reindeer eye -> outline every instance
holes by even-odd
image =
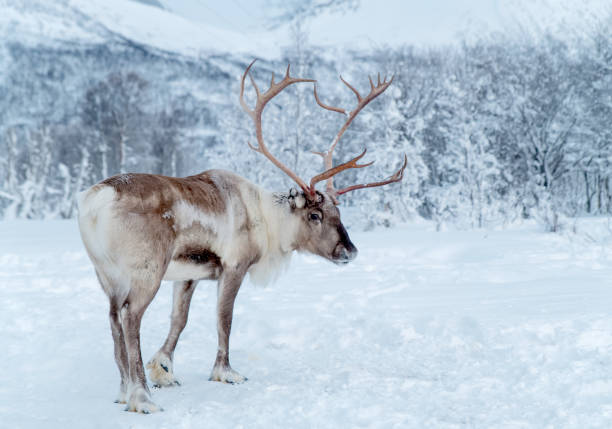
[[[315,212],[311,212],[313,213],[310,213],[309,217],[311,221],[319,221],[321,220],[321,216],[317,213]]]

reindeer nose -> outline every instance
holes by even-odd
[[[341,252],[340,259],[341,259],[347,262],[347,263],[355,259],[358,253],[357,249],[353,246],[350,247],[352,248],[346,249],[348,248],[343,248]]]
[[[338,253],[337,260],[340,263],[345,264],[350,262],[356,258],[358,251],[354,245],[350,242],[345,245],[341,245]]]
[[[334,253],[335,258],[334,258],[337,263],[343,263],[343,264],[351,262],[356,257],[358,252],[356,248],[350,239],[344,227],[340,224],[338,227],[338,231],[340,239],[335,248]]]

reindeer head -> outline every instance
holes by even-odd
[[[333,197],[325,192],[315,191],[315,198],[309,198],[306,194],[294,188],[290,190],[288,200],[293,215],[298,218],[298,231],[296,239],[296,246],[298,251],[304,251],[321,256],[337,264],[345,264],[355,259],[358,253],[340,219],[340,213],[334,201]]]
[[[261,153],[296,182],[301,187],[301,192],[291,189],[288,198],[293,214],[299,218],[299,230],[297,240],[297,249],[319,255],[335,263],[341,264],[350,262],[357,256],[357,250],[351,241],[340,219],[338,196],[357,189],[381,186],[400,181],[407,164],[406,155],[402,167],[388,179],[378,182],[354,185],[338,190],[333,187],[333,176],[347,169],[367,167],[373,163],[356,164],[366,153],[366,149],[358,156],[349,161],[334,167],[332,159],[334,149],[342,136],[357,114],[371,101],[386,90],[393,81],[393,77],[387,82],[385,77],[381,83],[380,74],[376,86],[370,77],[371,91],[366,97],[362,97],[358,91],[341,77],[340,78],[357,96],[358,104],[352,112],[348,112],[343,109],[326,105],[319,100],[315,85],[314,94],[316,102],[325,109],[347,115],[347,120],[333,141],[327,152],[313,152],[323,157],[325,171],[313,177],[308,184],[271,154],[264,143],[262,129],[262,115],[265,105],[285,88],[293,83],[304,82],[316,82],[312,79],[294,78],[290,76],[290,66],[288,66],[285,77],[276,84],[272,73],[270,87],[263,95],[249,72],[255,60],[246,68],[241,81],[240,104],[253,120],[258,144],[257,148],[249,143],[250,148]],[[244,99],[245,80],[248,73],[257,97],[255,109],[249,108]],[[316,191],[316,183],[327,179],[326,192]]]

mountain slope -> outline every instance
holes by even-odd
[[[41,0],[0,0],[0,5],[3,12],[0,16],[0,34],[5,42],[14,41],[30,45],[47,45],[59,42],[95,44],[116,39],[124,39],[142,45],[168,52],[194,57],[209,53],[256,53],[260,56],[277,55],[278,51],[272,43],[265,43],[265,39],[248,37],[245,35],[194,22],[158,7],[137,2],[121,0],[96,1],[86,0],[60,0],[52,2]]]

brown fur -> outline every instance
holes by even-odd
[[[221,195],[221,191],[218,186],[211,178],[209,172],[204,172],[197,175],[181,178],[177,178],[158,175],[130,173],[111,177],[101,182],[101,184],[112,186],[120,199],[124,196],[130,196],[126,201],[133,204],[126,203],[125,210],[134,213],[154,213],[161,214],[171,209],[173,203],[178,199],[182,199],[196,207],[201,207],[208,211],[215,213],[223,213],[225,209],[225,202]]]

